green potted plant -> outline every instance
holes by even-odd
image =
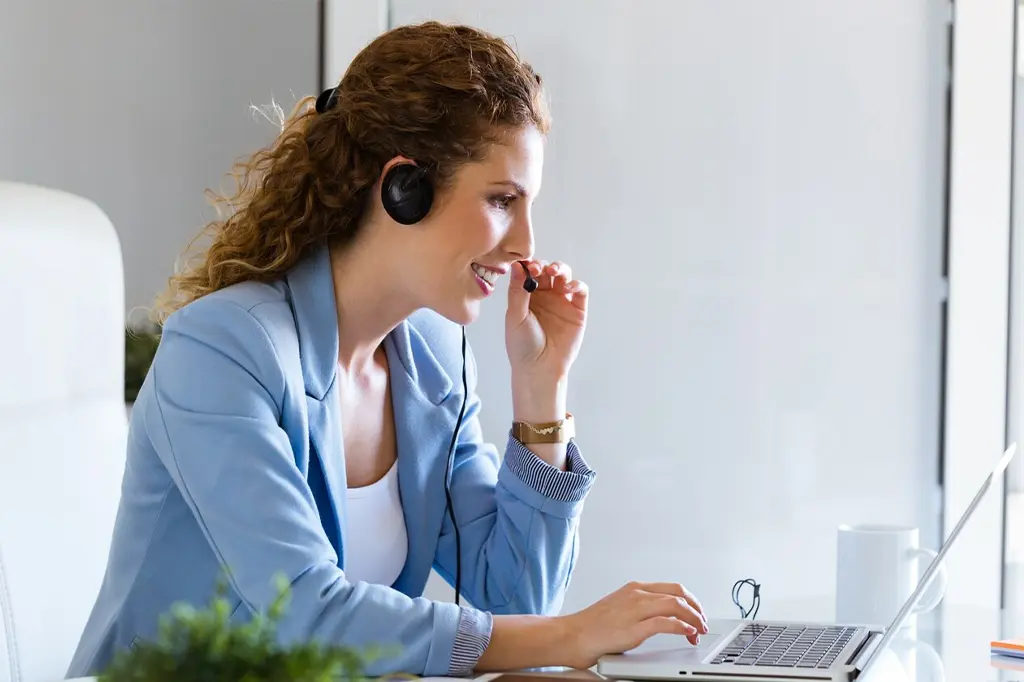
[[[160,329],[154,326],[139,326],[133,327],[125,326],[125,403],[130,405],[134,402],[149,370],[160,341]]]
[[[176,605],[161,621],[158,637],[153,641],[141,641],[119,655],[98,677],[98,682],[340,682],[363,680],[367,655],[344,647],[308,642],[290,646],[278,645],[275,635],[276,624],[285,609],[289,591],[286,581],[279,579],[278,596],[265,614],[259,614],[246,624],[232,624],[230,620],[231,609],[220,588],[208,608],[198,609],[185,605]]]

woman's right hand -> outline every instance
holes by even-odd
[[[638,646],[653,635],[662,633],[684,635],[694,646],[698,643],[700,635],[709,633],[701,604],[684,586],[676,583],[649,583],[631,582],[579,612],[561,617],[568,633],[570,645],[567,652],[571,658],[563,664],[579,669],[586,669],[595,666],[601,656],[625,652]]]

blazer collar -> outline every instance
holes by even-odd
[[[295,318],[300,354],[300,361],[307,394],[318,400],[322,400],[333,383],[336,375],[339,346],[336,303],[328,247],[321,246],[291,269],[286,276]],[[403,320],[389,336],[390,359],[398,359],[402,369],[425,398],[437,406],[449,394],[454,383],[422,335],[408,320]],[[399,369],[392,364],[392,371]]]
[[[339,346],[337,323],[337,310],[334,292],[329,253],[327,247],[319,247],[314,252],[302,260],[289,271],[286,277],[297,331],[301,366],[307,395],[321,401],[335,379]]]
[[[453,381],[425,339],[416,327],[405,319],[389,336],[393,351],[412,383],[424,398],[434,405],[438,405],[451,393]],[[395,372],[394,362],[391,362],[391,369]]]

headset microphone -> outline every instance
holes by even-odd
[[[538,286],[538,282],[531,275],[525,261],[519,261],[519,263],[523,268],[526,278],[523,285],[524,290],[530,293],[534,292]]]

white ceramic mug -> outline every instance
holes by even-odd
[[[836,600],[836,620],[841,623],[867,624],[888,626],[916,588],[920,578],[927,566],[936,556],[936,552],[920,547],[920,531],[917,527],[889,525],[843,525],[838,528]],[[941,566],[915,608],[913,614],[930,611],[938,606],[946,591],[946,566]],[[917,618],[910,617],[907,624],[914,625]]]

